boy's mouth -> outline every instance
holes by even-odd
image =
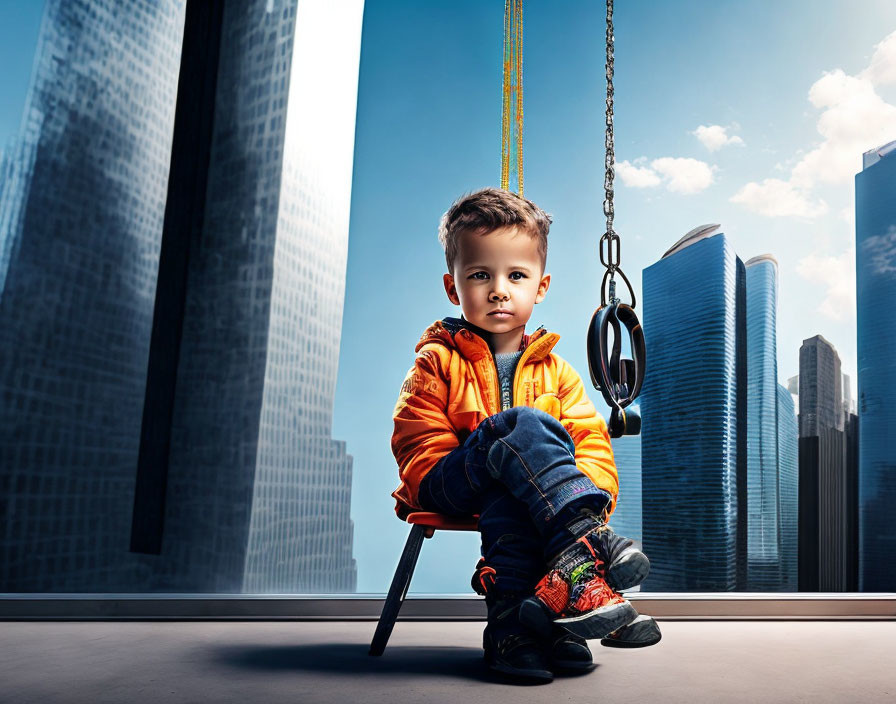
[[[489,316],[493,316],[501,318],[508,317],[513,315],[510,311],[501,309],[499,310],[493,311],[488,314]]]

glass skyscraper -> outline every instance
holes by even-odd
[[[612,440],[615,463],[619,474],[619,494],[617,506],[610,520],[610,524],[614,531],[621,535],[634,540],[640,545],[642,541],[642,500],[641,477],[641,436],[623,436]]]
[[[778,280],[777,261],[768,254],[751,258],[746,262],[747,358],[747,486],[748,538],[747,590],[752,591],[772,591],[780,588],[780,505],[778,489],[778,451],[777,446],[778,424],[776,319]]]
[[[363,2],[273,2],[254,0],[225,6],[204,226],[198,256],[191,255],[170,453],[169,496],[176,497],[165,518],[165,539],[172,549],[162,554],[169,585],[183,584],[197,590],[266,593],[352,592],[356,583],[350,502],[352,459],[331,433],[344,297]]]
[[[158,262],[166,197],[185,4],[178,0],[138,3],[98,0],[89,3],[48,0],[39,35],[36,58],[18,142],[9,150],[0,197],[0,483],[5,508],[0,523],[0,591],[14,592],[119,590],[134,582],[133,561],[126,561]]]
[[[821,335],[816,335],[803,341],[800,350],[799,401],[799,414],[800,437],[819,436],[827,429],[843,430],[842,378],[840,357],[833,345]]]
[[[780,524],[780,552],[781,580],[779,589],[783,591],[798,591],[798,537],[799,496],[798,425],[792,394],[780,384],[777,387],[777,432],[778,488]]]
[[[831,343],[819,334],[803,341],[800,351],[799,398],[800,412],[799,441],[799,590],[804,591],[844,591],[856,584],[854,558],[858,548],[854,523],[857,500],[854,487],[855,467],[853,456],[855,424],[844,424],[844,405],[841,400],[843,381],[838,353]]]
[[[746,277],[744,265],[717,226],[704,226],[685,235],[660,260],[643,271],[644,326],[648,363],[642,394],[642,490],[644,550],[651,560],[651,572],[643,585],[643,591],[724,591],[744,588],[746,576],[746,434],[747,430]]]
[[[863,155],[863,169],[855,178],[856,209],[857,350],[858,364],[859,500],[859,590],[896,592],[896,531],[893,526],[892,514],[896,501],[896,453],[892,437],[896,422],[896,358],[893,354],[896,341],[896,237],[896,141]]]

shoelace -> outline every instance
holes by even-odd
[[[589,551],[595,559],[598,574],[606,580],[607,574],[607,566],[612,563],[624,551],[635,543],[631,538],[619,538],[609,526],[601,525],[577,539],[577,542],[581,542]]]
[[[523,634],[510,634],[496,644],[496,648],[497,652],[503,655],[507,654],[521,647],[534,648],[538,648],[538,643],[531,635]]]
[[[535,596],[545,604],[550,610],[556,614],[560,614],[566,607],[569,601],[570,585],[557,570],[553,570],[540,581],[535,590]]]
[[[572,610],[580,612],[585,612],[615,603],[620,603],[624,601],[623,597],[612,589],[598,574],[585,584],[580,597],[576,600],[572,606]]]

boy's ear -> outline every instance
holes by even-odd
[[[459,297],[458,297],[454,281],[454,277],[449,273],[445,273],[443,276],[443,282],[447,296],[452,303],[456,305],[460,305]]]
[[[540,281],[538,290],[535,299],[535,303],[540,303],[545,297],[550,284],[551,276],[550,274],[545,274]]]

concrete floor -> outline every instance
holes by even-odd
[[[660,621],[664,639],[653,647],[636,650],[611,649],[591,641],[597,667],[585,675],[557,678],[550,685],[518,686],[494,677],[481,661],[481,622],[398,622],[382,658],[367,656],[374,622],[293,622],[178,621],[172,622],[0,622],[0,703],[106,703],[230,702],[351,703],[431,703],[488,704],[540,702],[643,703],[808,702],[814,703],[896,702],[896,621]]]

